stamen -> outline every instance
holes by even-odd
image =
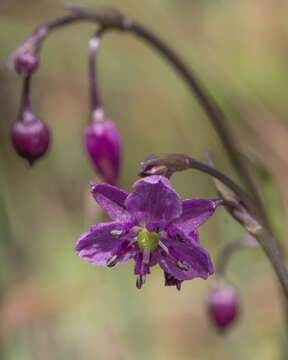
[[[130,246],[137,241],[137,238],[133,237],[129,242],[127,241],[122,242],[114,251],[114,255],[109,258],[106,263],[106,266],[111,267],[115,266],[120,255]],[[113,231],[112,229],[111,233]]]
[[[107,260],[106,265],[106,266],[111,267],[115,266],[117,262],[118,258],[118,257],[117,253],[116,255],[114,255]]]
[[[188,266],[184,264],[170,253],[169,250],[166,245],[163,244],[161,240],[159,240],[159,245],[165,252],[169,257],[175,261],[178,268],[185,271],[189,271],[189,266]]]
[[[110,232],[111,236],[116,238],[120,236],[123,232],[124,231],[120,230],[114,229],[116,230],[113,230]]]
[[[143,275],[140,274],[137,278],[136,283],[136,287],[139,289],[141,289],[142,286],[145,282],[146,277],[147,276]]]
[[[180,261],[178,259],[177,263],[177,267],[182,270],[187,271],[189,270],[189,266],[188,266],[184,264]]]
[[[143,254],[142,266],[144,264],[149,264],[150,258],[150,251],[148,249],[144,249]]]
[[[167,246],[163,244],[161,240],[159,240],[159,245],[167,254],[167,255],[171,256],[167,247],[165,247]]]

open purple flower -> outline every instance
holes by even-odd
[[[103,184],[95,184],[91,186],[92,194],[97,202],[111,218],[113,222],[101,223],[91,227],[89,232],[85,233],[77,240],[76,251],[79,257],[94,264],[111,267],[123,263],[132,258],[135,260],[134,272],[137,277],[136,287],[141,288],[145,281],[146,275],[150,273],[150,268],[158,263],[165,273],[165,285],[174,285],[180,290],[182,281],[199,277],[205,279],[214,271],[209,254],[199,243],[197,228],[212,216],[216,208],[221,202],[205,199],[191,199],[182,201],[172,187],[169,181],[163,176],[154,175],[142,179],[134,184],[135,191],[129,194],[114,186]]]

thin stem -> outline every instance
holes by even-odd
[[[105,30],[105,28],[101,27],[91,39],[89,43],[89,75],[90,91],[91,109],[91,113],[94,114],[99,113],[99,112],[103,113],[101,103],[99,92],[98,83],[96,72],[96,65],[97,67],[96,57],[100,43],[101,39],[101,36]]]
[[[31,76],[29,75],[23,79],[23,84],[21,98],[19,113],[18,117],[20,121],[22,118],[23,120],[23,114],[26,113],[30,113],[31,111],[30,91],[31,80]]]
[[[249,194],[230,178],[226,175],[220,171],[213,167],[209,165],[199,161],[187,156],[187,158],[189,162],[189,168],[198,170],[202,172],[204,172],[218,179],[219,180],[234,192],[239,198],[247,207],[253,213],[258,210],[256,209],[254,203]]]
[[[64,25],[68,25],[73,22],[78,21],[83,19],[76,14],[70,14],[65,16],[57,18],[50,22],[46,25],[47,31],[50,31],[57,28],[57,27],[61,27]]]
[[[286,267],[283,261],[278,247],[272,235],[269,230],[264,227],[255,237],[259,242],[270,261],[275,270],[277,274],[283,289],[286,296],[286,301],[288,301],[288,272]]]
[[[162,54],[165,59],[177,70],[194,94],[214,127],[227,151],[227,153],[236,170],[243,180],[252,196],[253,196],[259,205],[261,202],[258,192],[247,169],[245,164],[240,156],[236,146],[236,142],[228,125],[228,121],[224,113],[209,94],[208,92],[189,68],[173,50],[148,30],[138,23],[132,22],[129,30],[145,40]]]
[[[239,251],[239,250],[258,245],[257,241],[252,237],[250,236],[243,236],[245,237],[238,238],[234,241],[230,242],[225,246],[223,248],[219,254],[217,259],[216,262],[216,275],[222,277],[223,277],[226,271],[227,266],[228,262],[233,254]]]

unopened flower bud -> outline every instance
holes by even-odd
[[[219,330],[223,331],[227,329],[234,322],[238,315],[239,311],[239,298],[237,292],[231,287],[221,285],[212,290],[208,299],[208,309],[210,317],[213,322]]]
[[[21,120],[14,123],[12,130],[12,141],[15,149],[19,155],[28,160],[31,166],[35,160],[39,158],[45,154],[49,146],[50,140],[50,132],[48,128],[45,123],[35,117],[34,114],[29,112],[24,114],[25,116]]]
[[[89,126],[85,129],[85,144],[87,152],[93,164],[101,177],[108,183],[112,185],[117,184],[119,177],[120,166],[121,148],[120,135],[114,122],[109,120],[100,120],[102,121],[93,120]]]
[[[22,52],[20,52],[15,57],[14,61],[14,65],[16,70],[21,76],[25,76],[29,75],[37,69],[39,61],[39,58],[37,54],[33,51],[29,49],[26,50]]]

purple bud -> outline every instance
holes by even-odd
[[[117,184],[119,177],[120,166],[121,148],[120,135],[114,122],[109,120],[99,121],[93,120],[89,126],[85,129],[85,143],[87,152],[93,164],[100,175],[106,182],[112,185]]]
[[[34,161],[45,154],[49,146],[50,140],[50,132],[48,128],[45,123],[38,119],[31,113],[26,113],[26,116],[21,120],[14,123],[12,130],[12,141],[15,149],[19,155],[28,160],[31,166]]]
[[[16,70],[21,76],[25,76],[29,75],[37,69],[39,61],[38,55],[33,51],[29,49],[24,50],[26,51],[20,52],[15,56],[14,63],[14,65]]]
[[[220,286],[211,291],[208,300],[208,306],[209,314],[213,322],[218,328],[219,330],[223,331],[234,322],[239,312],[239,298],[237,292],[231,287],[224,286]]]

